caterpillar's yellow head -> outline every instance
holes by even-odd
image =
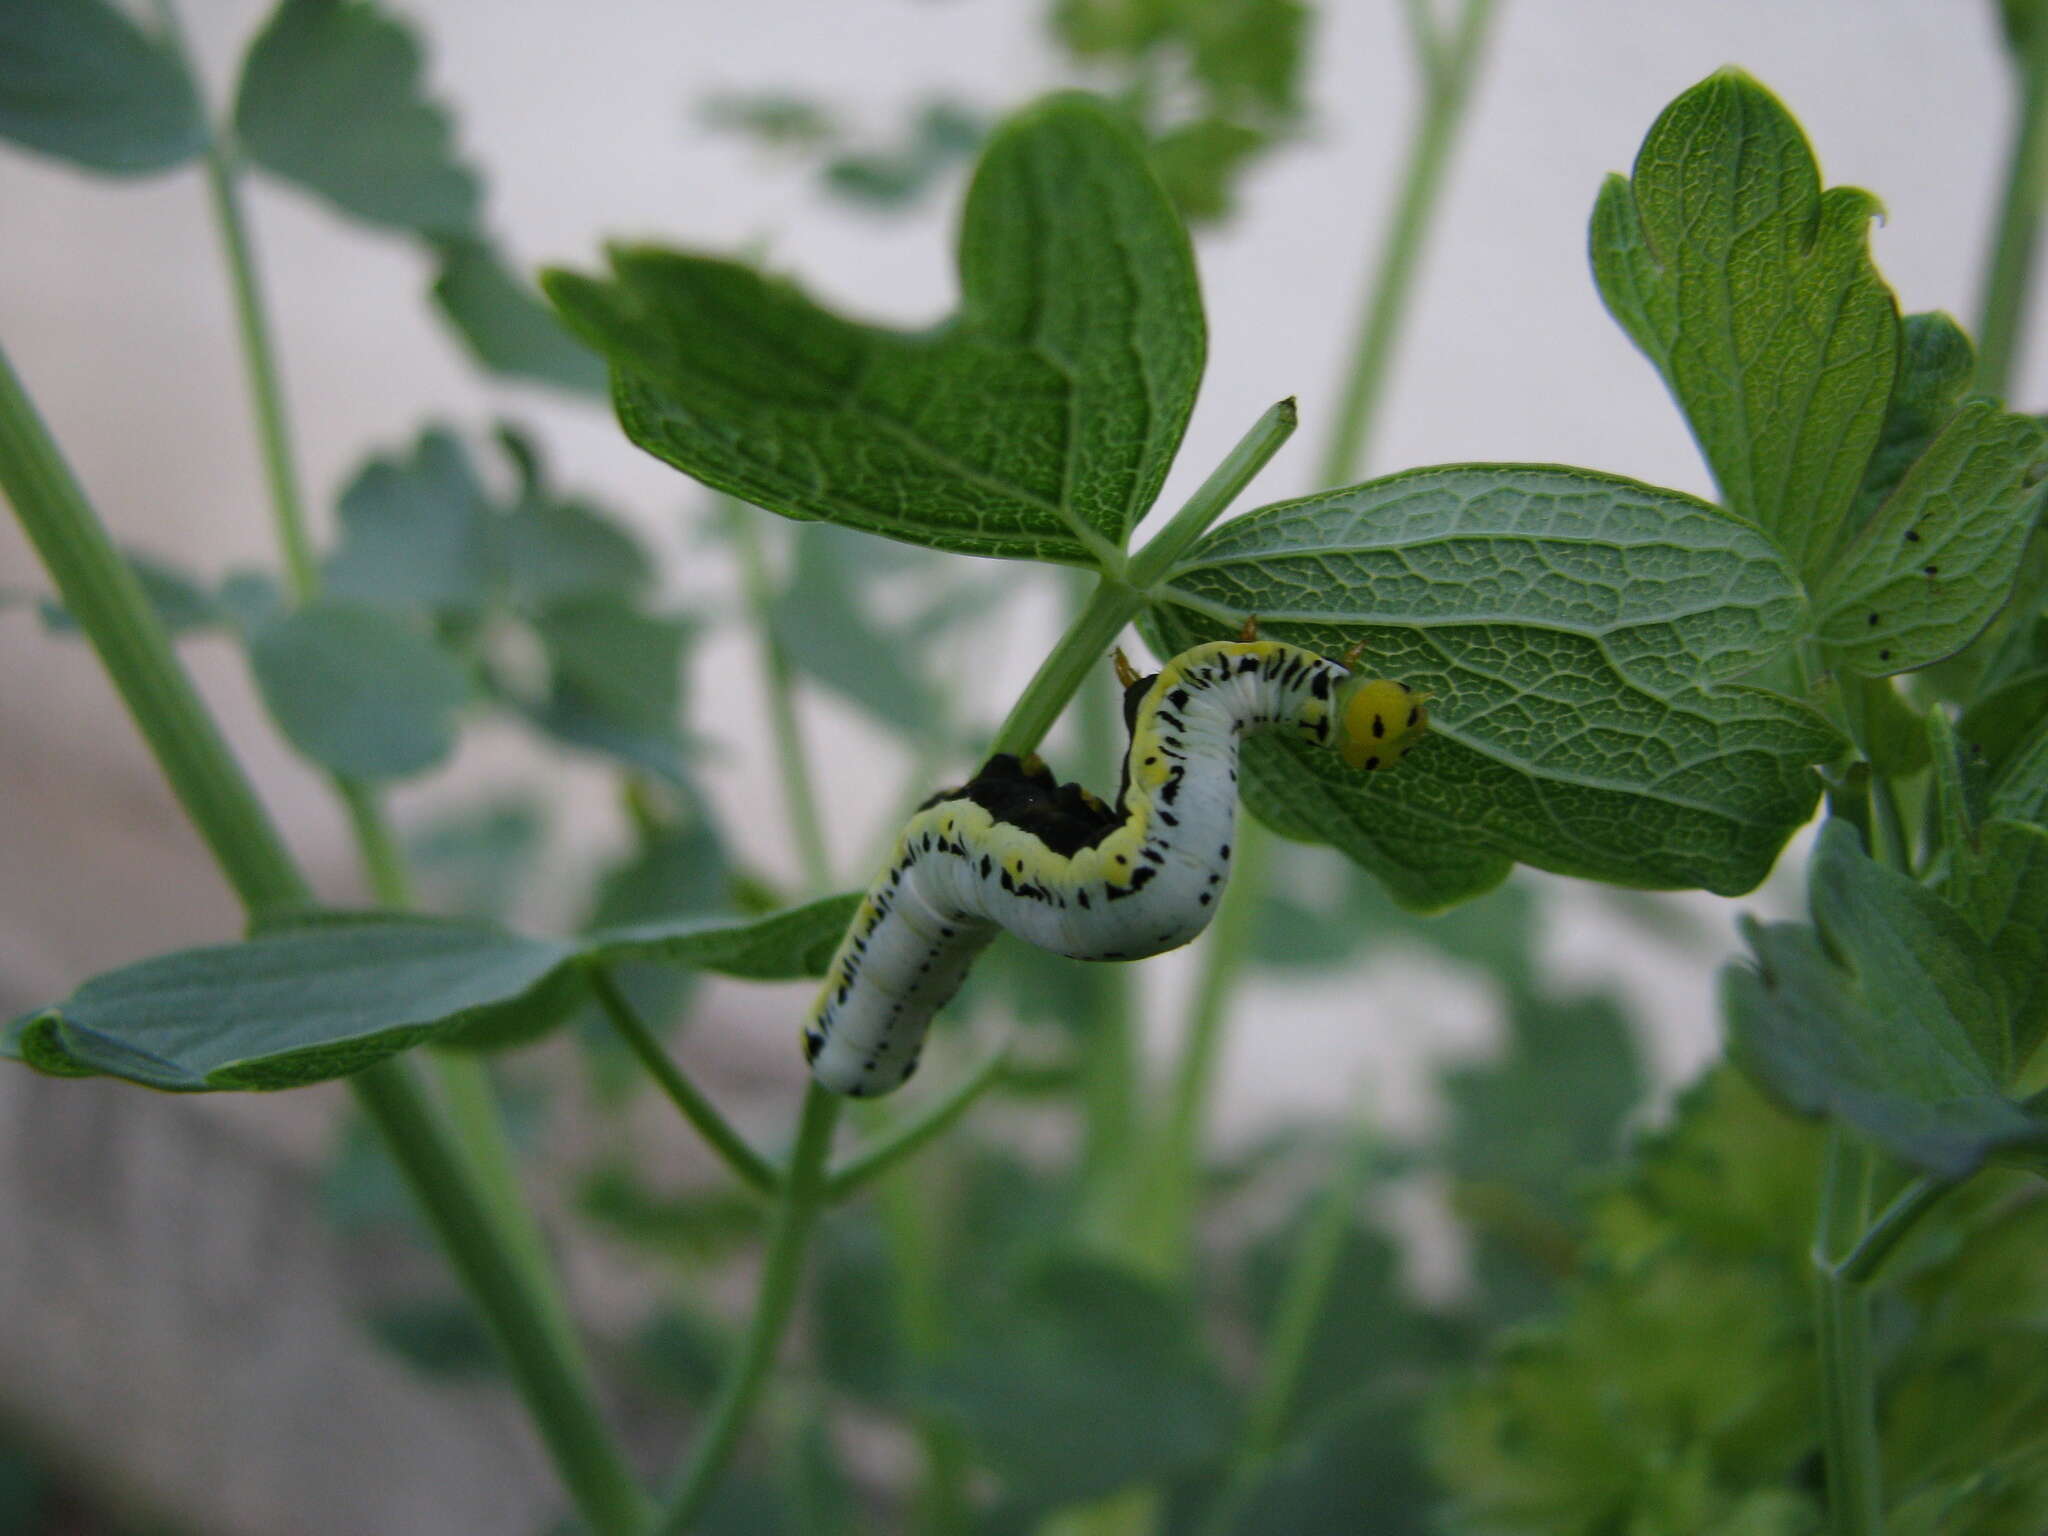
[[[1349,682],[1340,693],[1338,749],[1344,762],[1353,769],[1377,770],[1391,765],[1404,756],[1427,729],[1425,697],[1399,682],[1383,679],[1368,679]]]

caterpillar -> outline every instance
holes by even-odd
[[[964,785],[936,793],[908,820],[886,868],[865,894],[803,1028],[803,1051],[820,1085],[859,1098],[891,1093],[914,1073],[930,1018],[956,993],[978,953],[1003,929],[1052,952],[1083,960],[1139,960],[1188,943],[1208,924],[1228,878],[1235,824],[1238,743],[1267,728],[1290,728],[1307,741],[1337,750],[1349,766],[1372,771],[1399,761],[1426,727],[1422,696],[1399,682],[1356,678],[1347,667],[1287,644],[1251,639],[1198,645],[1169,660],[1155,676],[1137,677],[1117,653],[1129,739],[1114,809],[1075,783],[1059,784],[1040,758],[998,754]]]

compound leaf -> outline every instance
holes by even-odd
[[[1113,556],[1156,496],[1184,430],[1200,377],[1206,342],[1188,238],[1129,128],[1105,105],[1069,94],[1034,106],[999,129],[984,153],[966,204],[960,250],[962,306],[947,324],[914,333],[862,325],[825,311],[788,284],[736,263],[643,247],[614,249],[608,281],[553,271],[542,285],[572,327],[611,361],[620,423],[639,446],[708,484],[790,517],[828,521],[956,552],[1089,565]]]
[[[283,0],[252,44],[242,70],[234,112],[235,131],[250,158],[264,169],[315,193],[358,220],[434,236],[465,236],[475,227],[482,188],[474,173],[455,158],[449,114],[421,92],[422,51],[412,31],[370,0]]]
[[[1260,509],[1213,531],[1167,576],[1150,619],[1163,652],[1227,634],[1253,613],[1267,632],[1332,657],[1363,641],[1366,667],[1428,694],[1431,731],[1397,769],[1361,775],[1309,747],[1265,737],[1246,744],[1246,803],[1281,832],[1334,844],[1381,876],[1407,905],[1446,905],[1496,883],[1511,861],[1631,886],[1746,891],[1765,876],[1785,839],[1810,814],[1818,789],[1809,765],[1839,750],[1836,734],[1806,705],[1730,680],[1775,658],[1802,629],[1805,610],[1786,563],[1754,529],[1696,499],[1608,475],[1550,466],[1473,465],[1432,468]]]
[[[1629,178],[1610,176],[1596,203],[1590,237],[1596,280],[1608,309],[1658,368],[1685,414],[1730,508],[1768,533],[1800,574],[1814,575],[1849,511],[1884,423],[1899,359],[1899,322],[1893,297],[1869,259],[1867,231],[1875,200],[1855,188],[1821,189],[1818,166],[1798,124],[1770,93],[1742,72],[1727,68],[1686,92],[1665,109],[1647,135]]]
[[[5,0],[0,5],[0,137],[93,171],[122,175],[146,175],[179,165],[204,151],[209,134],[194,83],[175,51],[165,40],[137,26],[119,7],[100,0]]]

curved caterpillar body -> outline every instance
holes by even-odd
[[[1420,697],[1398,682],[1358,680],[1338,664],[1281,642],[1238,641],[1197,645],[1126,688],[1125,709],[1130,731],[1119,801],[1114,811],[1075,784],[1059,785],[1038,758],[993,757],[969,784],[934,795],[907,824],[889,863],[860,906],[803,1031],[805,1055],[822,1086],[857,1097],[889,1093],[912,1075],[931,1015],[955,994],[977,954],[1003,929],[1052,952],[1084,960],[1134,960],[1184,945],[1200,933],[1215,911],[1229,871],[1236,812],[1238,742],[1266,728],[1289,728],[1310,742],[1339,749],[1354,768],[1377,769],[1402,757],[1424,726]]]

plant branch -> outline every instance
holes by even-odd
[[[1881,1536],[1882,1481],[1876,1424],[1868,1293],[1861,1284],[1847,1278],[1832,1256],[1844,1243],[1863,1231],[1868,1205],[1869,1152],[1839,1126],[1830,1126],[1813,1254],[1816,1287],[1816,1325],[1822,1389],[1824,1450],[1831,1536]]]
[[[1873,1281],[1895,1250],[1916,1224],[1958,1186],[1921,1176],[1901,1190],[1864,1232],[1848,1253],[1830,1267],[1835,1276],[1845,1284],[1860,1285]]]
[[[1394,216],[1386,231],[1369,299],[1363,312],[1320,483],[1329,488],[1347,483],[1361,470],[1424,240],[1437,204],[1492,15],[1495,0],[1466,0],[1448,39],[1411,3],[1411,25],[1422,67],[1422,103]]]
[[[852,1153],[827,1175],[825,1199],[836,1205],[896,1167],[953,1126],[973,1103],[1000,1078],[1008,1053],[1000,1047],[988,1053],[950,1092],[924,1106],[917,1114],[891,1127],[881,1139]]]
[[[721,500],[738,555],[746,604],[759,636],[763,689],[767,701],[785,810],[801,863],[806,889],[813,896],[828,894],[832,888],[830,861],[794,698],[794,669],[774,625],[772,590],[762,548],[756,510],[728,496]]]
[[[744,1138],[700,1090],[679,1069],[619,987],[605,964],[586,960],[583,972],[608,1019],[675,1106],[741,1181],[758,1192],[772,1196],[783,1188],[784,1178]]]
[[[729,1369],[690,1459],[650,1529],[651,1536],[685,1536],[716,1486],[769,1371],[795,1303],[811,1231],[826,1196],[825,1167],[842,1100],[812,1080],[807,1085],[798,1130],[776,1211],[756,1302],[738,1358]]]
[[[132,572],[122,560],[0,351],[0,482],[71,612],[93,645],[167,779],[251,916],[308,905],[313,898],[305,881],[178,661]],[[529,1286],[517,1239],[505,1230],[477,1178],[404,1062],[392,1059],[349,1079],[362,1109],[384,1134],[392,1156],[507,1360],[509,1371],[585,1522],[601,1536],[624,1536],[636,1526],[644,1503],[603,1423],[586,1367],[549,1321],[547,1302]]]

